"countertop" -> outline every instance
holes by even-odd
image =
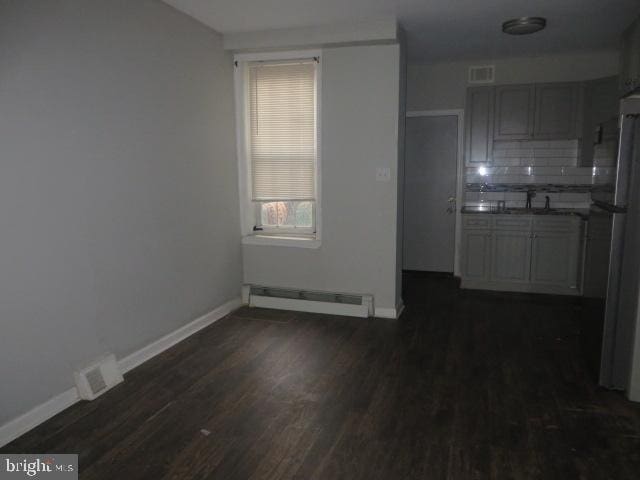
[[[507,208],[502,211],[490,210],[489,207],[479,206],[463,206],[461,210],[461,214],[467,214],[518,215],[563,216],[577,216],[585,220],[587,220],[591,212],[590,209],[578,209],[562,208],[546,210],[543,208],[535,208],[531,209],[521,208]]]

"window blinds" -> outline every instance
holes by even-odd
[[[261,201],[315,200],[316,128],[315,62],[310,59],[301,61],[269,63],[257,62],[248,64],[249,148],[252,176],[252,200]]]

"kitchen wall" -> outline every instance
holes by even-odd
[[[394,309],[400,300],[396,288],[398,239],[396,235],[398,204],[398,155],[400,75],[400,46],[396,45],[356,46],[324,49],[322,59],[322,137],[321,141],[322,163],[322,246],[318,249],[249,245],[244,245],[244,281],[249,284],[375,295],[376,308]],[[392,181],[376,182],[376,167],[390,167]]]
[[[615,142],[605,142],[595,149],[595,167],[585,168],[579,166],[580,146],[578,140],[552,141],[495,141],[492,166],[468,168],[464,170],[464,184],[552,184],[569,187],[539,195],[534,198],[534,204],[544,205],[545,195],[549,195],[553,206],[561,208],[587,208],[590,202],[589,185],[605,185],[612,182],[613,170],[611,166],[612,150],[615,150]],[[493,60],[489,59],[427,65],[410,65],[408,72],[408,110],[451,109],[464,109],[468,74],[468,68],[473,65],[495,64],[495,84],[509,84],[543,82],[578,81],[616,75],[619,67],[619,53],[615,51],[591,52]],[[506,201],[508,206],[524,206],[526,195],[520,192],[481,191],[477,188],[471,188],[465,192],[464,200],[466,205],[487,205],[502,200]]]
[[[271,49],[289,49],[312,46],[317,47],[361,43],[395,43],[398,37],[399,31],[397,20],[391,16],[376,20],[342,23],[336,23],[327,25],[254,31],[231,32],[224,35],[224,48],[235,51],[256,49],[260,50]],[[164,0],[170,3],[176,3],[171,0]]]
[[[8,0],[0,3],[0,229],[0,315],[2,326],[0,337],[0,425],[73,386],[73,370],[107,351],[121,358],[240,295],[241,271],[231,56],[223,52],[220,35],[156,0],[55,0]]]
[[[579,81],[616,75],[619,68],[619,51],[595,51],[591,52],[502,59],[485,59],[426,65],[408,65],[407,110],[451,109],[464,108],[467,84],[469,66],[494,64],[496,84],[510,84],[544,82]]]

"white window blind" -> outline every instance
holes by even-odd
[[[284,62],[256,62],[248,64],[249,149],[252,177],[252,200],[257,201],[272,201],[315,200],[316,132],[316,64],[313,59]]]

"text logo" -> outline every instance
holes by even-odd
[[[78,480],[78,454],[13,454],[11,455],[0,455],[0,480],[18,479],[22,478],[60,480]]]

